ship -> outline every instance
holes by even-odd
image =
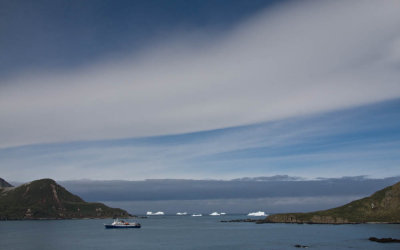
[[[121,220],[116,219],[110,224],[104,224],[104,225],[106,229],[117,228],[141,228],[141,224],[140,224],[136,222],[128,222]]]

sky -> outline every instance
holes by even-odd
[[[0,1],[0,177],[19,183],[41,178],[52,178],[59,181],[78,180],[115,180],[140,181],[151,179],[224,180],[282,175],[309,180],[355,176],[378,179],[400,176],[400,2],[394,0],[380,1],[229,1],[225,0],[209,1],[158,0],[144,1],[63,1],[16,1]]]

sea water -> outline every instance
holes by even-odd
[[[244,215],[227,215],[225,216],[204,216],[200,217],[182,216],[150,216],[146,218],[135,220],[142,224],[142,229],[105,229],[103,224],[113,222],[109,219],[70,220],[16,221],[0,221],[0,249],[14,250],[31,249],[50,250],[57,249],[61,250],[93,249],[111,249],[115,250],[124,249],[209,249],[294,249],[297,244],[309,246],[309,249],[400,249],[400,243],[388,243],[384,244],[368,241],[369,236],[400,238],[400,224],[321,225],[283,224],[227,223],[219,222],[223,220],[241,219],[248,218]]]

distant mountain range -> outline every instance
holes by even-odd
[[[266,219],[256,222],[259,223],[310,223],[333,224],[358,223],[371,223],[375,222],[380,223],[400,223],[400,182],[376,192],[371,196],[351,202],[343,206],[327,210],[308,213],[294,213],[276,214],[268,216]]]
[[[86,202],[78,196],[71,193],[51,179],[43,179],[24,184],[17,187],[13,187],[1,178],[0,181],[0,220],[42,219],[62,219],[85,218],[98,218],[121,217],[127,217],[130,215],[124,210],[116,208],[111,208],[101,203],[92,203]]]

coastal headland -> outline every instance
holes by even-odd
[[[71,193],[63,187],[59,185],[52,179],[41,179],[26,183],[16,187],[12,187],[9,183],[5,184],[0,187],[0,220],[23,220],[46,219],[72,219],[95,218],[129,217],[130,215],[127,211],[117,208],[111,208],[101,203],[93,202],[87,202],[78,196]]]
[[[359,200],[356,200],[340,207],[319,211],[307,213],[290,213],[274,214],[270,215],[264,219],[255,222],[259,224],[266,223],[292,223],[323,224],[348,224],[371,223],[400,223],[400,182],[376,192],[370,196]]]

